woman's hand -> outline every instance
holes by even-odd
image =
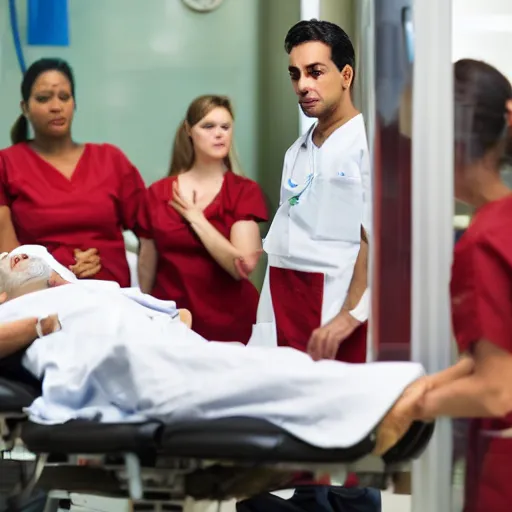
[[[429,375],[418,379],[408,386],[404,392],[381,422],[377,431],[377,442],[373,453],[376,455],[382,455],[395,445],[407,432],[413,423],[418,420],[427,421],[422,417],[422,402],[425,395],[431,388],[432,384]]]
[[[263,253],[262,249],[259,250],[245,256],[236,257],[234,263],[236,269],[238,273],[242,279],[249,279],[250,275],[256,267],[260,258]]]
[[[172,188],[173,192],[173,196],[169,203],[187,222],[191,224],[197,222],[199,222],[204,219],[203,209],[196,204],[196,195],[194,191],[192,201],[185,199],[182,195],[179,189],[178,181],[174,180]]]
[[[425,395],[435,388],[435,381],[433,375],[425,375],[415,381],[406,388],[399,401],[403,410],[407,410],[412,416],[414,420],[426,422],[434,421],[432,420],[434,419],[425,417],[423,413],[423,406]]]
[[[307,347],[307,353],[316,361],[323,359],[335,359],[339,348],[342,342],[350,336],[362,323],[355,318],[347,310],[343,310],[326,324],[314,330],[311,335]]]
[[[86,279],[95,276],[101,269],[101,261],[97,248],[91,248],[84,251],[75,248],[74,254],[76,263],[68,268],[80,279]]]
[[[190,311],[186,309],[183,308],[178,310],[179,312],[179,319],[189,328],[193,327],[192,326],[192,315]]]
[[[53,271],[48,281],[48,284],[50,288],[51,288],[67,284],[69,284],[69,282],[60,276],[57,272]]]

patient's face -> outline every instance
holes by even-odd
[[[48,266],[44,260],[36,257],[31,257],[25,254],[20,254],[11,256],[7,254],[0,258],[0,292],[4,292],[9,295],[18,294],[27,284],[47,283],[53,270]]]

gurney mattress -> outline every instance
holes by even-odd
[[[375,445],[374,435],[368,436],[356,445],[346,449],[324,449],[312,446],[296,438],[279,427],[264,420],[255,418],[235,417],[222,419],[187,421],[166,425],[157,421],[115,424],[79,420],[57,425],[42,425],[25,420],[21,432],[21,438],[28,449],[34,453],[85,454],[107,454],[133,453],[146,457],[151,454],[167,454],[175,458],[227,460],[232,461],[250,461],[254,463],[282,463],[289,462],[312,463],[348,463],[356,461],[371,453]],[[384,457],[386,463],[396,463],[416,457],[431,437],[434,426],[416,422],[403,440]],[[38,396],[38,391],[22,384],[9,381],[0,377],[0,415],[17,415]]]

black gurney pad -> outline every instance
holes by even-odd
[[[22,410],[39,395],[39,391],[0,377],[0,431],[5,449],[12,445],[14,435],[20,438],[30,452],[40,455],[58,455],[68,462],[55,464],[44,461],[37,476],[37,486],[47,490],[64,489],[70,492],[116,496],[128,496],[139,502],[151,501],[168,502],[189,496],[195,499],[219,500],[250,497],[265,492],[307,483],[322,475],[351,472],[362,473],[362,483],[383,488],[386,484],[386,475],[400,465],[420,456],[434,432],[434,424],[415,423],[401,441],[382,457],[370,456],[376,441],[373,433],[356,445],[346,449],[322,449],[307,444],[265,420],[240,417],[182,422],[168,425],[156,421],[134,424],[109,424],[80,420],[57,425],[42,425],[30,422],[23,417]],[[95,464],[71,462],[70,457],[78,455]],[[367,481],[368,474],[374,474],[377,480]]]
[[[33,401],[38,396],[38,392],[29,386],[25,384],[13,382],[0,377],[0,414],[6,414],[10,413],[19,415],[22,411],[23,408],[30,406]]]

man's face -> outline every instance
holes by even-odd
[[[4,254],[0,259],[0,282],[1,292],[5,292],[9,295],[16,294],[27,284],[41,282],[47,282],[51,276],[52,270],[43,259],[35,257],[31,257],[25,254],[12,255]]]
[[[299,100],[299,105],[306,116],[320,118],[332,112],[338,108],[345,94],[350,94],[350,87],[353,77],[353,69],[348,65],[340,72],[335,64],[331,59],[331,47],[321,42],[313,41],[301,44],[293,48],[289,56],[289,71],[293,86]]]

